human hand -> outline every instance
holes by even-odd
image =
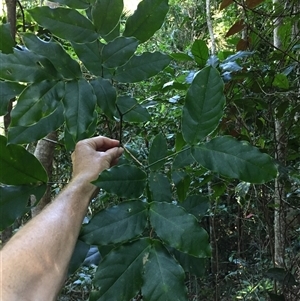
[[[74,152],[72,153],[73,171],[73,178],[79,178],[83,181],[89,183],[97,179],[100,173],[104,170],[109,168],[117,163],[118,159],[123,153],[123,148],[119,147],[119,141],[101,136],[91,138],[79,141],[76,145]]]

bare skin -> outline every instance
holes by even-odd
[[[109,168],[115,164],[123,151],[118,141],[99,136],[94,138],[83,140],[78,143],[72,156],[73,168],[73,174],[72,179],[66,187],[55,199],[52,203],[14,235],[0,252],[0,301],[51,301],[56,299],[65,279],[68,266],[89,202],[97,188],[90,182],[97,179],[102,171]]]

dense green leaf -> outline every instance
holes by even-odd
[[[80,240],[77,240],[72,256],[69,265],[68,270],[68,274],[70,275],[76,272],[76,271],[81,265],[85,259],[90,247],[89,245],[85,243]]]
[[[6,23],[8,24],[0,24],[0,38],[1,36],[0,43],[0,52],[7,54],[9,53],[13,53],[13,47],[15,46],[15,42],[11,34],[10,24]]]
[[[49,133],[58,129],[64,122],[63,111],[63,106],[61,102],[57,102],[57,106],[52,113],[41,119],[35,123],[29,126],[21,126],[9,127],[8,132],[8,142],[11,144],[22,144],[34,142],[39,140],[46,136]]]
[[[96,96],[98,106],[100,107],[105,115],[111,119],[113,119],[113,117],[116,113],[116,105],[117,93],[111,82],[109,80],[98,77],[90,82],[94,90],[94,92]]]
[[[215,138],[208,142],[208,143],[193,147],[192,154],[197,162],[209,170],[216,172],[226,177],[239,179],[246,182],[255,183],[262,183],[267,182],[275,178],[277,174],[277,170],[273,159],[269,155],[262,153],[256,148],[244,141],[238,141],[229,136],[224,136]]]
[[[198,277],[202,277],[205,275],[207,264],[208,259],[206,258],[199,258],[192,256],[189,255],[185,253],[180,252],[174,249],[172,251],[176,259],[180,264],[186,273],[190,273]]]
[[[185,167],[194,163],[195,161],[195,160],[191,153],[191,148],[186,148],[181,151],[175,156],[173,164],[173,169],[177,169]]]
[[[282,268],[270,268],[265,274],[265,276],[271,279],[273,279],[285,285],[287,285],[292,286],[297,284],[297,283],[294,276],[290,272],[285,270]]]
[[[165,136],[160,133],[161,134],[156,135],[153,140],[150,149],[148,159],[148,163],[151,171],[159,170],[165,163],[165,160],[163,160],[167,155],[167,142]]]
[[[132,37],[130,38],[122,37],[118,37],[103,47],[102,53],[103,65],[107,68],[114,68],[119,67],[123,65],[128,62],[128,61],[134,54],[137,48],[138,44],[138,40]]]
[[[74,80],[66,83],[66,90],[65,95],[63,99],[64,111],[66,126],[74,141],[76,142],[84,138],[89,137],[88,133],[88,129],[91,124],[94,120],[94,112],[96,104],[96,98],[92,86],[84,79],[77,80],[79,81]]]
[[[143,301],[172,301],[183,301],[187,300],[187,292],[184,283],[185,274],[182,268],[173,258],[159,241],[156,240],[152,242],[152,247],[147,257],[144,257],[146,263],[143,277],[144,281],[142,288]]]
[[[276,87],[280,89],[286,90],[289,89],[289,82],[287,76],[281,73],[277,74],[276,74],[274,78],[273,83],[272,83],[274,87]]]
[[[123,0],[96,0],[92,8],[92,12],[93,22],[98,32],[101,36],[105,36],[112,32],[119,22],[121,15],[123,11]]]
[[[61,38],[71,41],[79,43],[93,42],[98,38],[98,34],[96,32],[93,24],[86,18],[76,10],[72,9],[64,8],[60,7],[53,9],[43,6],[45,7],[36,7],[29,10],[30,13],[35,20],[42,26],[48,29],[55,35]]]
[[[168,245],[180,251],[196,257],[206,257],[210,256],[210,248],[208,242],[208,234],[198,223],[196,218],[188,213],[182,208],[173,204],[158,202],[154,202],[150,204],[150,223],[159,237]]]
[[[152,195],[152,200],[158,202],[170,202],[172,201],[172,197],[171,186],[169,179],[164,174],[157,172],[151,172],[149,176],[148,182],[150,191]]]
[[[139,105],[135,99],[128,96],[119,96],[116,103],[118,108],[119,113],[121,113],[123,117],[123,120],[126,121],[133,123],[141,123],[149,121],[151,117],[147,109],[143,107],[140,104]]]
[[[203,40],[196,40],[193,44],[191,49],[192,53],[194,56],[195,60],[200,67],[204,67],[209,57],[209,52],[208,48],[206,44]]]
[[[94,280],[94,284],[98,287],[98,292],[90,296],[91,301],[102,300],[100,301],[119,300],[129,300],[137,294],[143,283],[142,278],[143,267],[147,262],[151,246],[151,240],[146,238],[147,239],[141,239],[124,245],[112,251],[106,256],[103,259],[99,265]]]
[[[97,186],[107,191],[108,192],[113,193],[121,197],[131,198],[137,198],[141,196],[146,185],[146,173],[137,167],[129,165],[121,165],[119,166],[115,166],[108,170],[103,171],[100,175],[97,180],[92,182]]]
[[[169,9],[168,0],[142,0],[139,4],[136,10],[133,15],[128,18],[125,25],[125,30],[123,34],[125,36],[130,37],[132,36],[137,38],[140,42],[144,42],[151,38],[154,34],[162,25],[164,21],[166,15]]]
[[[114,76],[114,80],[124,83],[130,83],[139,82],[149,78],[157,74],[170,64],[170,57],[159,52],[150,53],[146,52],[141,55],[137,56],[133,56],[123,67],[118,68]]]
[[[146,203],[139,201],[128,201],[101,211],[94,216],[89,223],[83,226],[80,236],[82,240],[90,244],[100,245],[115,244],[128,241],[142,234],[147,224],[147,213],[148,209]]]
[[[187,93],[182,115],[182,131],[185,141],[190,144],[195,144],[202,140],[217,127],[223,114],[223,108],[225,104],[225,98],[223,92],[223,82],[218,72],[214,67],[208,66],[200,71],[193,80],[192,84]]]
[[[11,113],[12,120],[11,121],[11,127],[20,126],[29,126],[34,124],[51,114],[56,110],[60,102],[64,95],[64,83],[60,81],[59,82],[53,81],[42,81],[44,82],[34,83],[26,88],[20,96],[16,105]]]
[[[95,75],[99,76],[103,76],[103,71],[101,66],[102,64],[102,58],[101,54],[103,46],[104,46],[99,40],[90,43],[78,44],[73,42],[71,43],[78,57],[89,71]]]
[[[48,59],[39,55],[35,54],[30,51],[26,50],[22,51],[20,50],[14,49],[14,53],[6,54],[0,53],[0,79],[2,79],[14,82],[22,82],[27,83],[38,82],[44,80],[60,79],[61,76],[59,75],[54,67]]]
[[[46,184],[39,184],[37,185],[26,185],[14,186],[0,185],[0,210],[1,214],[0,223],[0,231],[4,230],[4,229],[13,224],[13,223],[17,218],[21,217],[32,208],[27,206],[31,195],[35,195],[37,200],[38,200],[42,197],[46,190],[47,186]],[[5,170],[2,168],[3,166],[1,161],[1,170]],[[2,153],[2,151],[2,143],[0,147]],[[2,155],[1,153],[0,157],[2,162]],[[2,171],[0,174],[4,174]],[[2,178],[0,181],[2,182]]]
[[[85,9],[89,7],[90,5],[90,1],[80,0],[52,0],[52,2],[60,3],[60,4],[68,6],[72,8],[79,9]]]
[[[180,62],[193,61],[193,58],[189,55],[185,53],[180,53],[181,52],[177,53],[173,53],[169,55],[175,60]]]
[[[0,170],[6,172],[0,172],[0,182],[5,184],[12,185],[33,185],[42,183],[46,183],[48,179],[46,172],[36,157],[21,146],[17,145],[7,145],[7,140],[5,136],[0,136]]]
[[[190,186],[191,180],[190,176],[188,173],[181,171],[173,171],[172,174],[172,179],[175,186],[179,202],[183,202],[184,201],[186,197]]]
[[[18,83],[0,81],[0,116],[6,114],[8,110],[8,105],[10,100],[21,93],[24,90],[25,86]]]
[[[73,79],[82,77],[81,70],[79,64],[68,55],[62,47],[62,46],[53,40],[46,42],[40,39],[33,34],[28,33],[23,36],[23,40],[25,44],[29,49],[35,53],[43,56],[47,58],[53,65],[60,74],[65,78],[69,79]]]
[[[184,208],[188,213],[192,214],[199,220],[201,220],[207,213],[208,208],[209,210],[210,203],[209,199],[207,197],[199,195],[192,195],[188,197],[184,202],[180,203],[180,206]]]

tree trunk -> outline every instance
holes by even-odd
[[[36,147],[34,154],[36,157],[41,163],[45,169],[49,178],[51,178],[52,173],[53,161],[55,146],[57,139],[57,133],[55,132],[51,132],[53,133],[48,134],[45,139],[39,140]],[[32,217],[33,217],[40,213],[45,206],[51,202],[51,186],[52,185],[48,184],[47,189],[44,195],[36,206],[32,208],[31,213]],[[36,201],[35,197],[32,197],[31,201],[31,205],[34,206],[36,202]]]
[[[212,23],[211,18],[211,9],[210,11],[211,4],[210,0],[206,0],[206,21],[208,28],[209,32],[210,40],[211,55],[215,55],[216,51],[216,47],[215,40]]]
[[[274,194],[274,203],[275,207],[274,216],[274,261],[277,266],[283,266],[284,262],[285,246],[285,220],[284,216],[285,208],[284,195],[285,197],[284,186],[277,177],[275,181]],[[275,122],[274,126],[275,132],[275,159],[283,165],[285,161],[286,143],[286,137],[284,123],[276,117],[276,110],[275,113]],[[279,34],[279,30],[282,23],[282,17],[277,17],[274,21],[273,41],[275,49],[281,49],[282,45]],[[281,5],[284,12],[284,4],[282,0],[273,0],[273,5],[276,6]]]

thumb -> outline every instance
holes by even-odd
[[[115,147],[106,151],[105,154],[106,155],[109,157],[107,158],[110,163],[110,166],[116,165],[119,158],[122,154],[124,150],[123,148],[119,147]]]

